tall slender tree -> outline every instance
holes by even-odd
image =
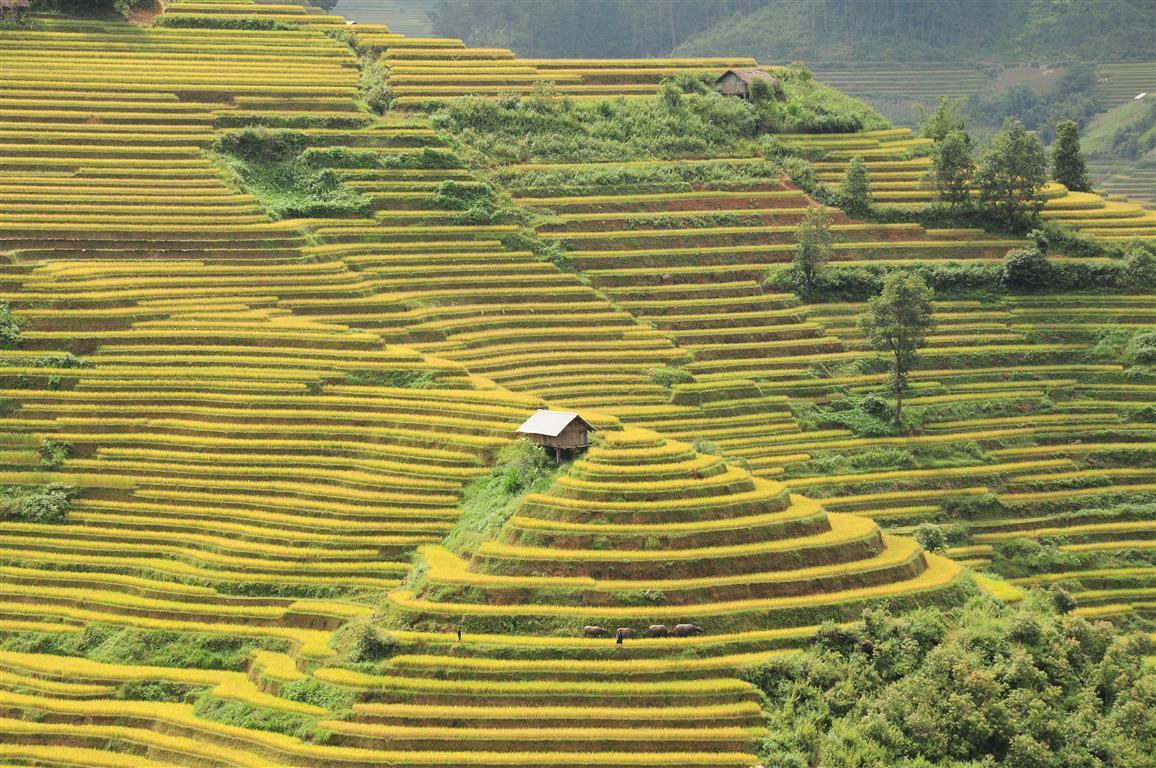
[[[1091,184],[1087,173],[1085,160],[1081,151],[1078,124],[1071,120],[1064,120],[1057,124],[1055,141],[1052,145],[1051,150],[1054,179],[1072,191],[1091,192]]]
[[[855,156],[849,163],[841,185],[840,192],[848,212],[854,214],[861,214],[867,212],[870,207],[870,190],[868,174],[866,165],[861,157]]]
[[[918,349],[924,344],[926,333],[934,327],[934,321],[931,304],[934,291],[916,274],[897,270],[885,278],[882,292],[871,299],[859,320],[860,327],[872,349],[891,354],[891,372],[889,383],[896,402],[895,413],[895,425],[901,424],[903,397],[908,387],[908,376],[916,361]]]
[[[951,130],[935,144],[932,154],[932,163],[924,180],[933,188],[940,199],[954,206],[964,203],[969,199],[973,176],[975,169],[970,139],[966,133],[961,130]]]
[[[829,258],[833,240],[830,228],[830,216],[822,206],[816,206],[809,209],[800,222],[797,232],[797,245],[791,269],[804,297],[808,300],[813,296],[823,270]]]

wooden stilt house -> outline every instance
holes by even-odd
[[[543,408],[534,413],[517,429],[516,433],[525,436],[551,453],[557,461],[571,459],[590,446],[589,433],[596,430],[577,413],[556,411]]]

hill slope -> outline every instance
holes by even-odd
[[[1142,418],[1151,383],[1143,369],[1124,374],[1132,336],[1155,325],[1148,294],[943,301],[917,398],[916,435],[851,435],[832,414],[884,380],[840,304],[811,305],[762,289],[762,275],[790,258],[797,222],[812,201],[738,136],[746,106],[692,93],[671,108],[650,97],[664,75],[718,69],[719,60],[546,61],[360,24],[350,39],[342,18],[288,4],[185,0],[171,2],[161,27],[43,17],[32,29],[5,31],[0,161],[0,289],[24,327],[18,343],[0,351],[4,514],[0,630],[2,759],[112,766],[161,765],[752,765],[763,726],[757,691],[740,672],[806,641],[820,620],[853,618],[866,604],[954,606],[971,587],[965,568],[902,535],[915,520],[952,521],[956,558],[1032,580],[1075,579],[1083,610],[1114,615],[1151,611],[1151,422]],[[838,265],[959,262],[990,269],[1013,244],[979,232],[857,222],[837,214]],[[602,430],[601,445],[555,477],[508,453],[518,421],[539,405],[579,409]],[[858,151],[910,173],[920,141],[887,131],[826,136],[820,172]],[[381,118],[361,109],[363,55],[377,51],[390,66],[396,110]],[[632,638],[622,646],[582,635],[587,622],[633,628],[699,622],[702,636]],[[1024,575],[1003,542],[1022,534],[1055,546],[1048,566]],[[847,100],[783,75],[806,121]],[[471,550],[453,544],[487,492],[487,535]],[[694,126],[710,138],[624,130],[655,120]],[[1079,198],[1098,224],[1103,201]]]
[[[1080,6],[1056,0],[1040,3],[1000,0],[963,0],[951,3],[907,3],[902,0],[874,0],[807,2],[800,0],[776,0],[751,14],[723,21],[674,48],[674,55],[711,55],[722,51],[753,56],[767,62],[786,62],[800,59],[815,63],[854,62],[929,62],[1125,61],[1150,59],[1156,24],[1150,5],[1140,0],[1111,0],[1097,4],[1097,12],[1089,15]]]

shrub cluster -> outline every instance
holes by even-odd
[[[710,76],[684,73],[665,79],[657,99],[575,101],[559,94],[553,83],[540,80],[527,95],[511,93],[496,99],[469,97],[456,99],[433,114],[434,126],[462,138],[484,162],[495,163],[618,161],[639,158],[673,158],[721,156],[747,150],[762,133],[846,133],[891,127],[888,122],[867,105],[817,82],[803,66],[795,65],[775,74],[778,82],[762,97],[746,101],[722,96],[709,84]]]
[[[256,196],[273,218],[298,218],[360,216],[371,215],[372,207],[370,201],[346,187],[329,164],[318,163],[318,156],[325,157],[334,150],[327,148],[313,148],[310,136],[302,131],[261,126],[252,126],[221,134],[214,142],[213,149],[226,159],[227,165],[243,187]],[[349,149],[337,148],[338,152],[350,153]]]
[[[71,501],[77,491],[69,485],[58,483],[49,483],[41,486],[0,486],[0,519],[7,519],[33,523],[59,523],[64,521],[71,510]]]
[[[872,395],[862,397],[848,397],[837,400],[827,405],[804,403],[791,406],[796,419],[807,431],[842,427],[853,431],[857,436],[871,437],[892,435],[896,432],[892,419],[892,409],[882,398]]]
[[[157,25],[178,28],[219,29],[257,31],[292,31],[301,29],[301,25],[270,18],[252,17],[237,17],[208,15],[202,16],[190,15],[188,16],[163,16],[158,20]]]

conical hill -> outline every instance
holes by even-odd
[[[494,541],[484,542],[468,561],[434,545],[420,548],[427,565],[425,582],[418,592],[398,591],[390,597],[406,623],[432,628],[450,622],[480,631],[573,632],[588,624],[641,627],[653,623],[695,622],[711,633],[814,624],[826,618],[850,617],[874,600],[924,601],[955,583],[960,569],[950,561],[924,552],[915,540],[883,534],[872,520],[827,512],[814,500],[791,494],[783,484],[752,477],[746,470],[644,429],[608,433],[545,492],[528,495]]]

